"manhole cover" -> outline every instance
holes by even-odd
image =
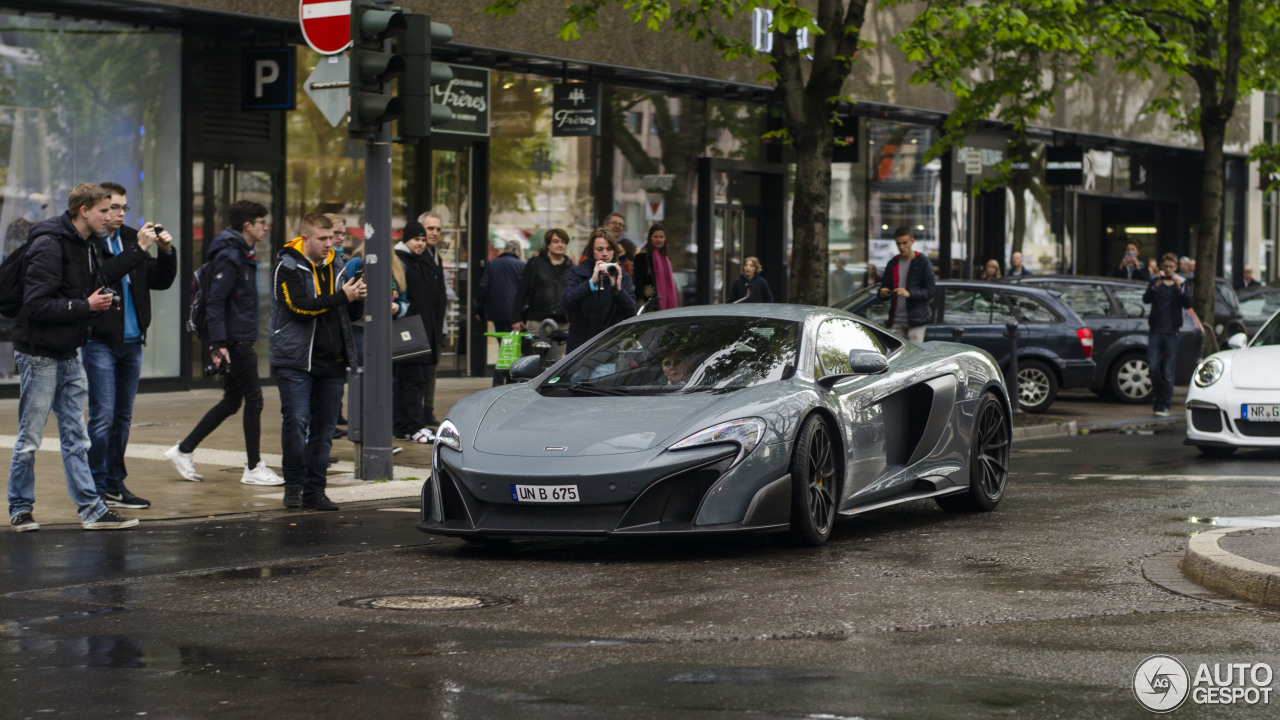
[[[341,606],[369,609],[420,611],[439,611],[462,610],[511,605],[515,600],[496,596],[447,594],[390,595],[346,600],[341,602]]]

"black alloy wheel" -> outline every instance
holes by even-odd
[[[790,471],[792,482],[791,535],[799,545],[812,547],[820,546],[828,540],[834,524],[838,482],[835,449],[827,422],[818,414],[807,418],[797,435]]]
[[[1011,424],[1003,406],[994,395],[988,393],[983,395],[975,415],[970,460],[970,486],[967,493],[936,498],[937,504],[946,511],[987,511],[994,510],[1003,497],[1008,479],[1011,448]]]

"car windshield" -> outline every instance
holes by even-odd
[[[1254,347],[1269,345],[1280,345],[1280,313],[1272,316],[1270,320],[1263,327],[1254,338],[1250,345]]]
[[[800,325],[793,321],[753,317],[656,318],[615,328],[570,361],[538,389],[545,395],[632,395],[683,392],[725,392],[783,379],[795,371]]]
[[[1246,320],[1265,320],[1280,308],[1280,292],[1272,292],[1268,291],[1255,294],[1240,300],[1240,307],[1242,314]]]

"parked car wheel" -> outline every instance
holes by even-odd
[[[1149,365],[1145,356],[1138,354],[1130,354],[1122,357],[1112,365],[1108,378],[1108,388],[1113,396],[1121,402],[1139,404],[1150,402],[1154,392],[1154,388]]]
[[[1236,451],[1237,447],[1219,446],[1199,445],[1198,448],[1200,452],[1209,457],[1214,458],[1230,458]]]
[[[810,415],[797,435],[791,466],[792,488],[791,531],[793,537],[799,545],[814,547],[824,544],[829,537],[834,523],[837,492],[837,466],[833,444],[826,421],[819,415]]]
[[[975,415],[970,461],[970,486],[967,493],[936,498],[936,503],[943,509],[949,511],[989,511],[995,509],[1002,498],[1007,483],[1011,440],[1011,427],[1003,406],[992,394],[986,394],[982,399]]]
[[[1056,399],[1058,384],[1056,376],[1045,363],[1035,360],[1019,361],[1018,380],[1019,405],[1024,412],[1041,413],[1048,409]]]

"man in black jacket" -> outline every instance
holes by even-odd
[[[367,290],[363,278],[346,278],[343,266],[335,260],[333,222],[322,213],[309,213],[302,218],[301,235],[285,246],[273,273],[269,335],[269,358],[276,375],[283,419],[282,438],[285,507],[332,511],[340,509],[326,495],[328,463],[348,368],[359,365],[350,321],[361,316]]]
[[[137,230],[123,224],[128,207],[125,187],[115,183],[101,183],[110,194],[110,218],[104,235],[93,240],[103,261],[105,281],[121,301],[95,317],[90,327],[90,337],[82,351],[82,359],[89,382],[89,463],[98,491],[109,507],[149,508],[149,501],[132,493],[123,483],[127,474],[125,459],[134,402],[142,369],[143,347],[151,318],[151,290],[165,290],[171,286],[176,274],[176,256],[169,233],[149,222]],[[154,259],[148,251],[154,243],[159,249]]]
[[[879,297],[891,299],[888,323],[889,329],[900,337],[918,343],[924,341],[926,327],[931,315],[931,301],[934,296],[936,286],[932,264],[926,256],[913,250],[914,241],[911,229],[905,225],[895,229],[895,242],[900,254],[890,260],[882,277]]]
[[[1152,305],[1148,315],[1149,335],[1147,352],[1151,376],[1155,386],[1153,409],[1156,416],[1168,416],[1172,401],[1174,380],[1183,310],[1193,305],[1189,284],[1177,274],[1178,258],[1174,253],[1167,253],[1162,257],[1160,272],[1151,278],[1142,302]]]
[[[11,460],[8,489],[11,529],[20,532],[37,530],[39,526],[33,518],[35,451],[39,448],[50,411],[56,414],[67,485],[85,530],[112,530],[137,526],[138,519],[125,519],[106,506],[98,492],[88,462],[89,439],[84,418],[88,395],[88,382],[77,352],[87,339],[91,317],[112,307],[113,297],[103,285],[101,262],[90,238],[106,229],[110,214],[110,192],[95,184],[83,183],[70,190],[67,213],[40,222],[31,228],[23,275],[23,303],[16,320],[14,335],[15,359],[20,376],[19,430]]]
[[[244,404],[243,429],[247,461],[240,482],[252,485],[283,485],[284,479],[274,473],[260,457],[260,421],[263,405],[255,343],[259,335],[257,281],[258,257],[253,247],[267,236],[266,207],[256,202],[241,199],[229,207],[230,225],[213,238],[206,257],[214,274],[206,304],[206,321],[210,364],[224,374],[224,394],[219,403],[209,410],[183,441],[165,452],[165,456],[181,477],[194,482],[202,481],[203,477],[195,468],[192,455],[198,444]]]

